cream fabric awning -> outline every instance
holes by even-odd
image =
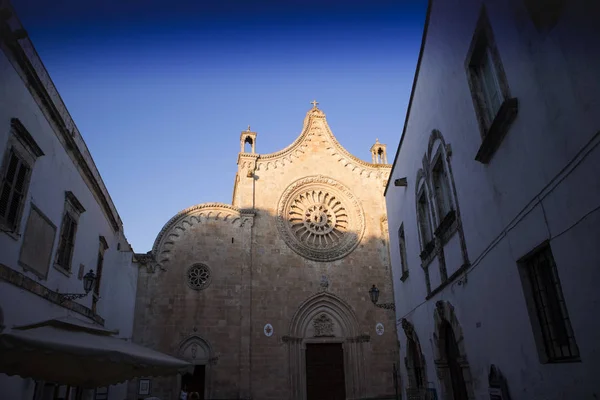
[[[173,375],[191,365],[187,362],[136,344],[114,337],[115,332],[107,330],[98,325],[82,321],[72,317],[44,321],[39,323],[7,329],[0,334],[0,373],[88,388],[105,386],[122,382],[136,377]]]

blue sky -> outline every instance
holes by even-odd
[[[257,133],[257,153],[268,153],[284,148],[298,136],[311,101],[316,98],[339,142],[355,156],[370,161],[369,148],[377,138],[388,146],[388,161],[392,161],[402,130],[420,44],[427,0],[336,0],[227,1],[153,0],[59,0],[45,3],[38,0],[13,0],[16,10],[82,134],[123,221],[127,237],[137,253],[149,251],[159,230],[177,211],[202,202],[231,202],[240,132],[250,125]]]

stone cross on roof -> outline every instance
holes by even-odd
[[[316,102],[316,100],[312,100],[314,101],[310,103],[313,104],[313,108],[319,108],[316,106],[320,103]]]

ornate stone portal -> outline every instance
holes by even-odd
[[[316,261],[332,261],[342,258],[351,252],[359,244],[364,232],[364,215],[362,209],[350,190],[340,183],[330,178],[322,176],[311,176],[296,181],[287,188],[280,200],[278,210],[278,226],[280,233],[289,247],[304,257]]]

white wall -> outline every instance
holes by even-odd
[[[37,159],[33,167],[29,188],[18,233],[23,234],[32,203],[36,205],[57,228],[47,279],[40,279],[30,272],[25,271],[17,264],[22,243],[22,236],[16,239],[0,231],[0,263],[16,270],[54,291],[74,293],[83,293],[83,282],[77,278],[80,263],[85,265],[85,272],[96,269],[99,246],[99,236],[104,236],[109,246],[105,253],[99,303],[97,312],[104,319],[106,328],[118,329],[121,337],[131,339],[137,277],[137,270],[132,264],[132,252],[122,231],[115,232],[106,215],[57,137],[52,127],[4,52],[0,52],[0,164],[10,134],[11,118],[19,118],[45,154]],[[0,281],[0,305],[4,312],[4,324],[8,327],[58,317],[70,314],[82,319],[86,318],[57,305],[51,304],[40,297]],[[79,220],[72,263],[72,276],[67,276],[53,267],[59,239],[60,227],[65,204],[65,191],[72,191],[85,209]],[[8,379],[0,374],[0,398],[31,398],[32,385],[17,378]],[[110,388],[111,399],[125,399],[126,384]],[[77,301],[89,308],[92,304],[92,294]],[[116,250],[119,242],[122,250]]]
[[[600,370],[594,359],[600,352],[600,322],[592,314],[600,296],[595,284],[600,278],[599,262],[600,212],[593,212],[572,229],[566,230],[600,205],[600,149],[587,144],[600,129],[600,47],[599,12],[585,9],[577,2],[569,2],[556,27],[547,36],[537,32],[520,0],[485,2],[512,96],[519,99],[519,114],[488,165],[474,161],[481,139],[465,71],[465,61],[480,10],[481,1],[461,0],[460,5],[455,2],[433,1],[429,29],[407,128],[386,195],[397,317],[406,318],[414,324],[427,362],[428,379],[440,390],[440,384],[435,373],[433,343],[435,301],[444,299],[454,306],[465,337],[465,344],[477,398],[486,398],[489,366],[494,363],[506,376],[513,400],[593,398],[600,395],[596,376]],[[452,148],[451,162],[469,257],[473,267],[464,286],[453,282],[428,301],[424,273],[420,265],[415,206],[416,175],[433,129],[439,129]],[[578,363],[540,364],[516,261],[546,239],[550,241],[582,361]],[[397,229],[404,222],[410,276],[405,282],[401,282]],[[574,170],[558,175],[583,147],[592,151]],[[512,221],[538,194],[541,201],[516,225]],[[408,187],[394,187],[393,180],[408,177]],[[401,357],[405,357],[406,339],[400,327]],[[488,251],[488,247],[498,238],[498,243]]]

